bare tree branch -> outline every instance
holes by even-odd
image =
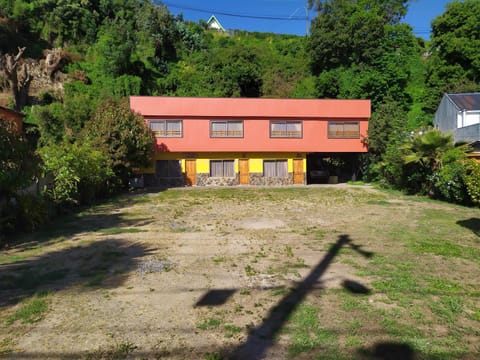
[[[19,67],[20,62],[26,47],[20,48],[19,46],[17,55],[7,54],[0,56],[0,75],[8,82],[14,97],[15,105],[15,110],[20,111],[27,103],[29,87],[33,78],[28,71],[27,65],[24,63]]]
[[[51,50],[45,50],[44,54],[46,55],[45,64],[45,71],[51,80],[52,79],[54,74],[60,67],[61,62],[64,57],[64,55],[60,48],[55,48]]]

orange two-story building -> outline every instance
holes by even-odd
[[[354,156],[367,151],[364,140],[367,135],[370,106],[370,100],[269,99],[257,98],[193,98],[171,97],[141,97],[135,96],[130,98],[130,107],[143,116],[156,138],[154,162],[151,168],[143,170],[146,185],[180,186],[185,185],[268,185],[303,184],[315,180],[315,175],[331,175],[332,168],[324,160],[347,155]]]

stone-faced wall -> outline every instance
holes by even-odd
[[[207,173],[197,173],[196,175],[197,185],[200,186],[232,186],[239,185],[239,180],[238,175],[237,173],[235,177],[212,177]]]
[[[272,186],[293,185],[293,173],[289,173],[287,177],[264,177],[262,173],[250,173],[250,185],[257,186]],[[197,173],[196,176],[197,186],[234,186],[239,185],[239,176],[237,173],[235,177],[210,177],[210,174],[206,173]],[[146,187],[150,186],[173,187],[181,187],[186,186],[185,178],[162,178],[158,177],[154,174],[144,174],[144,184]]]
[[[287,177],[264,177],[263,173],[250,173],[250,185],[254,185],[273,186],[288,185],[292,185],[293,183],[293,173],[289,173]]]

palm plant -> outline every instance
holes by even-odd
[[[408,167],[410,175],[409,178],[418,182],[423,182],[420,184],[410,184],[415,188],[429,195],[434,195],[434,183],[439,171],[443,166],[466,158],[466,153],[469,152],[469,146],[465,144],[455,144],[452,135],[443,133],[435,129],[423,133],[419,133],[404,144],[401,149],[403,154],[402,160],[404,165]]]
[[[442,133],[435,129],[414,136],[411,141],[407,142],[403,147],[404,152],[405,154],[403,158],[404,164],[410,164],[415,163],[421,166],[426,173],[432,173],[441,166],[444,155],[455,147],[452,135]]]

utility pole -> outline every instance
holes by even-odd
[[[308,0],[306,0],[305,10],[306,12],[306,36],[308,36],[309,24],[309,13]]]

